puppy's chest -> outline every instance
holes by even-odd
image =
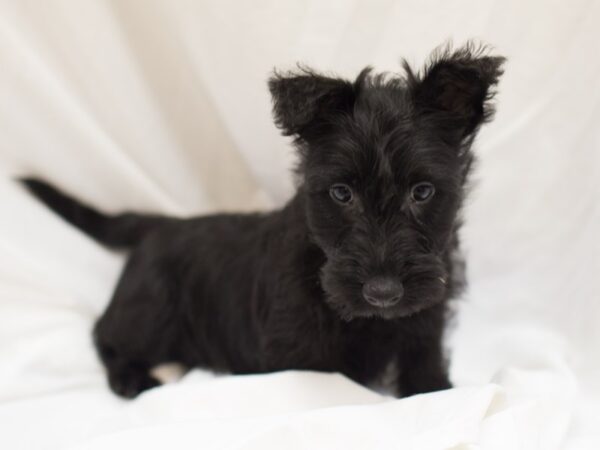
[[[397,350],[401,339],[400,330],[395,329],[387,324],[382,328],[374,326],[364,326],[354,327],[353,324],[344,324],[337,342],[338,349],[337,350],[348,358],[367,364],[375,364],[381,361],[389,359]]]
[[[369,378],[383,372],[391,361],[395,359],[394,355],[398,348],[398,334],[389,329],[385,331],[376,329],[348,327],[346,323],[333,322],[328,329],[322,327],[316,332],[312,333],[312,343],[304,349],[313,352],[311,356],[307,356],[307,360],[313,359],[318,365],[333,371],[355,372]]]

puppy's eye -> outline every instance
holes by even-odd
[[[346,204],[352,201],[353,195],[350,187],[344,184],[334,184],[330,189],[330,196],[337,202],[342,204]]]
[[[435,187],[431,183],[427,182],[422,182],[414,185],[411,189],[411,196],[412,200],[418,203],[424,202],[430,199],[434,195],[435,191]]]

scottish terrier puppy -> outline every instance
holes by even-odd
[[[302,67],[291,73],[276,73],[269,81],[276,124],[285,135],[293,136],[299,155],[297,192],[282,209],[267,213],[245,214],[220,214],[188,219],[131,213],[108,216],[31,177],[22,180],[28,188],[59,215],[106,246],[132,250],[108,308],[95,325],[94,335],[98,353],[107,370],[110,387],[117,394],[130,398],[160,383],[149,371],[153,366],[167,362],[240,374],[259,373],[293,369],[341,372],[361,384],[373,383],[391,363],[397,367],[395,381],[398,396],[450,388],[442,342],[449,302],[461,284],[457,233],[467,177],[473,161],[471,145],[480,126],[492,117],[491,101],[504,58],[491,56],[486,49],[469,44],[457,50],[437,50],[422,71],[414,72],[405,61],[402,75],[375,74],[367,67],[352,81],[326,76]]]

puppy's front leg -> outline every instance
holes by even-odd
[[[402,348],[399,353],[399,367],[398,392],[401,397],[441,390],[448,389],[452,387],[448,377],[446,361],[443,354],[441,342],[441,336],[436,336],[435,338],[431,337],[418,342],[412,342]]]

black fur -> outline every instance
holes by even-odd
[[[441,344],[449,300],[456,292],[459,280],[457,266],[459,214],[472,157],[470,146],[480,125],[491,117],[490,99],[501,72],[502,58],[488,56],[484,50],[468,45],[456,51],[439,50],[421,74],[415,74],[405,63],[405,76],[373,75],[368,67],[353,82],[321,75],[302,67],[297,73],[275,74],[269,82],[276,123],[286,135],[294,136],[300,155],[298,191],[283,209],[263,214],[224,214],[188,219],[132,214],[107,216],[77,202],[35,178],[23,180],[30,190],[59,214],[103,244],[116,247],[131,246],[131,253],[108,309],[94,327],[95,342],[114,392],[130,398],[159,383],[148,370],[159,363],[176,361],[190,367],[202,367],[224,372],[252,373],[294,369],[338,371],[365,385],[378,377],[390,362],[398,366],[397,390],[403,396],[450,387]],[[435,195],[419,203],[411,189],[419,182],[432,183]],[[342,183],[351,189],[352,200],[345,204],[332,198],[331,187]],[[391,290],[384,306],[368,301],[367,289]]]

